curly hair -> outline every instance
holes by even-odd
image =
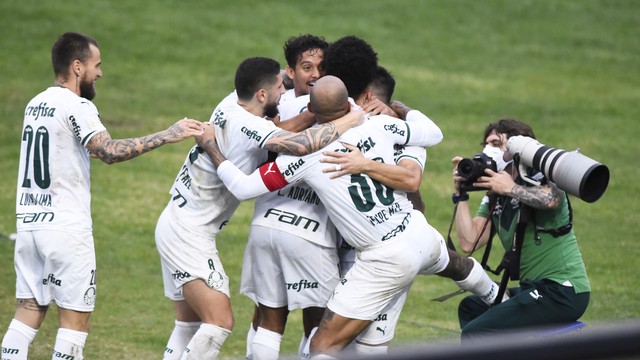
[[[329,45],[323,37],[307,34],[295,37],[290,37],[286,42],[283,48],[286,61],[289,67],[295,68],[297,62],[305,51],[317,49],[324,51]]]
[[[325,75],[333,75],[341,79],[347,88],[349,96],[355,99],[365,91],[375,76],[378,65],[378,59],[377,54],[367,42],[353,35],[348,35],[330,44],[325,51],[324,58]]]
[[[483,138],[481,144],[483,146],[485,145],[485,141],[492,131],[496,131],[496,133],[501,134],[505,134],[507,137],[507,139],[513,136],[521,135],[530,137],[535,139],[535,135],[531,127],[523,122],[518,120],[506,118],[507,119],[502,119],[497,122],[488,124],[485,129]]]

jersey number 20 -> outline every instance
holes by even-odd
[[[27,142],[23,181],[22,187],[31,188],[30,169],[33,169],[32,175],[36,185],[42,189],[48,188],[51,182],[49,168],[49,134],[47,129],[41,125],[36,131],[29,125],[24,128],[22,140]]]

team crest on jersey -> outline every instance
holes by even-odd
[[[84,303],[87,305],[93,305],[95,304],[96,294],[96,288],[92,286],[93,287],[89,287],[85,292],[84,297]]]
[[[214,271],[212,272],[211,272],[207,280],[207,283],[210,288],[214,289],[218,289],[222,287],[224,283],[224,279],[223,275],[219,272],[218,271]]]

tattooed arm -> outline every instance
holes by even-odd
[[[360,125],[363,121],[365,113],[363,111],[354,109],[342,117],[336,120],[309,128],[301,132],[297,133],[281,130],[274,134],[265,144],[265,148],[270,151],[301,156],[317,151],[338,138],[344,132],[353,127]]]
[[[478,182],[474,183],[474,186],[485,188],[495,193],[502,195],[506,195],[519,200],[523,203],[537,209],[554,209],[560,205],[562,198],[562,192],[554,183],[550,182],[544,185],[528,187],[516,184],[513,179],[512,175],[505,171],[497,173],[487,169],[485,171],[486,175],[478,178]]]
[[[87,144],[87,148],[93,156],[98,158],[107,164],[111,164],[128,160],[136,157],[168,143],[175,143],[193,136],[201,135],[202,131],[202,123],[199,121],[185,118],[177,122],[167,129],[150,135],[135,138],[119,139],[112,139],[108,131],[102,131],[94,135]]]
[[[516,184],[508,195],[519,200],[523,203],[537,209],[552,209],[556,208],[560,205],[562,197],[562,192],[554,183],[550,182],[545,185],[531,187],[527,187]]]

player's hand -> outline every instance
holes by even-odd
[[[343,152],[327,151],[322,153],[325,157],[320,159],[321,163],[333,164],[333,166],[322,169],[324,173],[334,173],[329,177],[332,179],[348,174],[355,174],[364,172],[366,164],[370,161],[374,161],[363,156],[359,149],[355,146],[344,143],[342,144],[351,152]]]
[[[358,107],[354,106],[350,103],[350,110],[345,117],[346,119],[347,117],[348,123],[352,126],[350,127],[355,127],[360,125],[363,124],[365,119],[367,115],[367,113]]]
[[[196,142],[199,146],[204,147],[205,143],[209,141],[215,141],[215,130],[214,126],[208,123],[202,123],[203,127],[203,131],[201,135],[195,136],[195,138]]]
[[[189,119],[185,117],[177,122],[167,129],[169,136],[167,136],[167,143],[175,143],[183,140],[190,137],[195,137],[201,135],[203,132],[203,125],[200,121],[193,119]]]
[[[368,101],[361,106],[362,110],[363,110],[371,115],[379,115],[381,114],[399,118],[398,114],[390,107],[386,104],[377,98],[373,97]]]
[[[397,113],[398,117],[404,120],[406,120],[406,119],[408,112],[412,110],[412,109],[401,102],[395,100],[391,102],[390,107],[393,111]]]

